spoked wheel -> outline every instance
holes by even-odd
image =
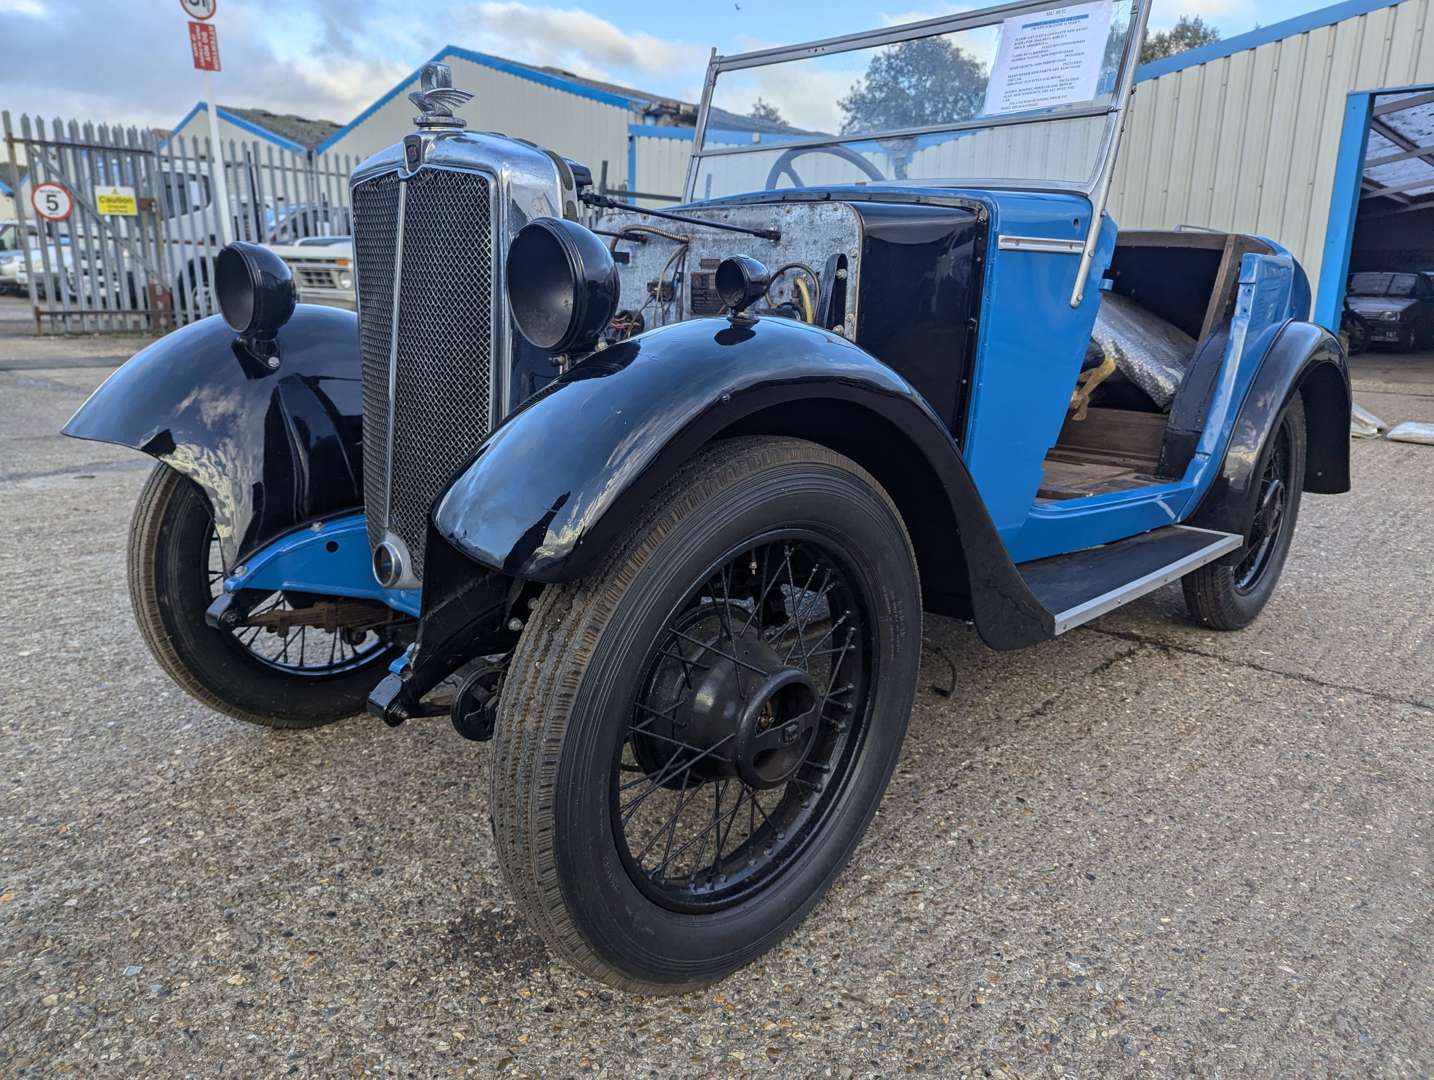
[[[837,551],[799,531],[788,529],[727,557],[692,592],[658,635],[611,782],[613,816],[627,869],[649,898],[674,910],[712,911],[739,902],[796,859],[844,788],[865,731],[872,650],[870,618]]]
[[[719,444],[693,461],[652,504],[593,577],[545,591],[515,652],[500,701],[490,803],[499,862],[522,907],[558,953],[596,977],[625,988],[670,993],[716,980],[767,950],[803,918],[838,873],[871,818],[896,761],[912,702],[920,648],[920,600],[912,550],[899,514],[877,483],[854,463],[817,445],[786,439],[743,439]]]
[[[277,672],[300,678],[329,678],[372,665],[377,655],[391,651],[385,632],[394,630],[398,620],[392,612],[361,604],[336,604],[336,609],[347,612],[346,622],[312,620],[308,613],[322,598],[304,593],[275,592],[253,598],[242,623],[228,632],[252,658]],[[223,590],[224,575],[218,539],[211,514],[207,531],[205,577],[211,603]]]
[[[1244,547],[1228,562],[1210,563],[1182,579],[1187,607],[1194,618],[1216,629],[1233,630],[1249,625],[1264,608],[1278,581],[1293,538],[1305,475],[1306,435],[1302,398],[1297,392],[1281,413],[1263,451],[1258,492]]]
[[[278,593],[252,597],[245,618],[232,631],[211,628],[204,614],[223,586],[212,514],[198,486],[166,465],[157,466],[141,494],[131,527],[129,547],[129,587],[137,622],[148,647],[167,673],[184,689],[207,706],[246,721],[278,728],[314,727],[362,711],[369,692],[411,632],[411,620],[400,619],[380,605],[299,594]]]

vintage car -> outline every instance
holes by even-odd
[[[352,239],[348,237],[312,237],[302,239],[292,244],[271,244],[266,246],[287,264],[293,276],[297,302],[356,309],[356,294],[353,273],[353,258]]]
[[[367,708],[391,724],[444,713],[467,738],[493,741],[489,811],[500,868],[521,908],[559,956],[617,987],[664,993],[715,981],[770,949],[811,911],[860,841],[897,762],[917,687],[924,611],[967,620],[994,650],[1034,646],[1177,579],[1194,618],[1222,631],[1247,626],[1268,602],[1286,560],[1303,493],[1348,490],[1350,391],[1339,341],[1308,320],[1311,288],[1296,261],[1272,239],[1196,231],[1120,233],[1103,209],[1147,11],[1125,0],[1068,6],[1037,0],[800,46],[712,59],[682,206],[648,212],[594,193],[588,169],[524,141],[465,131],[446,68],[431,65],[415,98],[418,130],[359,165],[351,180],[359,312],[297,305],[288,268],[265,249],[234,244],[218,257],[222,315],[172,333],[121,367],[69,421],[67,434],[134,446],[160,461],[141,495],[129,540],[131,594],[140,629],[165,671],[207,706],[270,727],[311,727]],[[753,140],[708,128],[765,86],[831,86],[852,77],[857,88],[838,103],[813,101],[801,126]],[[917,61],[979,86],[937,99],[882,74]]]
[[[1391,344],[1405,352],[1434,347],[1434,272],[1365,272],[1352,273],[1347,287],[1345,305],[1353,323],[1357,319],[1358,333],[1350,336],[1355,352],[1367,344]]]

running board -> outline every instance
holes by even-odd
[[[1054,637],[1142,596],[1238,549],[1244,542],[1240,535],[1176,524],[1098,547],[1021,564],[1017,567],[1051,621],[1046,629]]]

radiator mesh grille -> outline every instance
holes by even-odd
[[[356,286],[358,295],[363,396],[362,460],[368,535],[371,547],[381,538],[385,503],[385,473],[388,406],[388,376],[391,339],[396,233],[399,198],[399,181],[395,174],[384,174],[356,186],[352,194],[355,241]]]
[[[381,537],[383,506],[388,506],[387,526],[407,544],[417,574],[421,576],[428,518],[432,505],[489,431],[494,357],[492,203],[490,180],[480,174],[424,168],[407,180],[394,394],[388,401],[389,322],[392,305],[392,256],[397,217],[396,179],[390,175],[359,184],[354,193],[356,250],[359,272],[364,361],[365,441],[375,424],[383,425],[374,444],[392,455],[392,491],[384,491],[383,456],[364,455],[377,466],[365,470],[365,494],[371,542]],[[374,232],[387,231],[388,271],[382,281],[378,270],[365,280],[365,234],[369,221],[361,208],[360,191],[373,185],[372,204],[378,210],[384,179],[392,182],[395,190],[385,231],[374,215]],[[369,280],[376,294],[387,281],[386,302],[370,321],[367,309]],[[393,448],[382,446],[390,407],[393,414]],[[382,243],[372,242],[373,256],[383,258]]]

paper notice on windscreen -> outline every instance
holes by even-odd
[[[999,46],[988,84],[985,111],[988,115],[1026,111],[1088,101],[1095,97],[1110,28],[1112,4],[1107,0],[1063,7],[1008,18],[1003,22]]]

